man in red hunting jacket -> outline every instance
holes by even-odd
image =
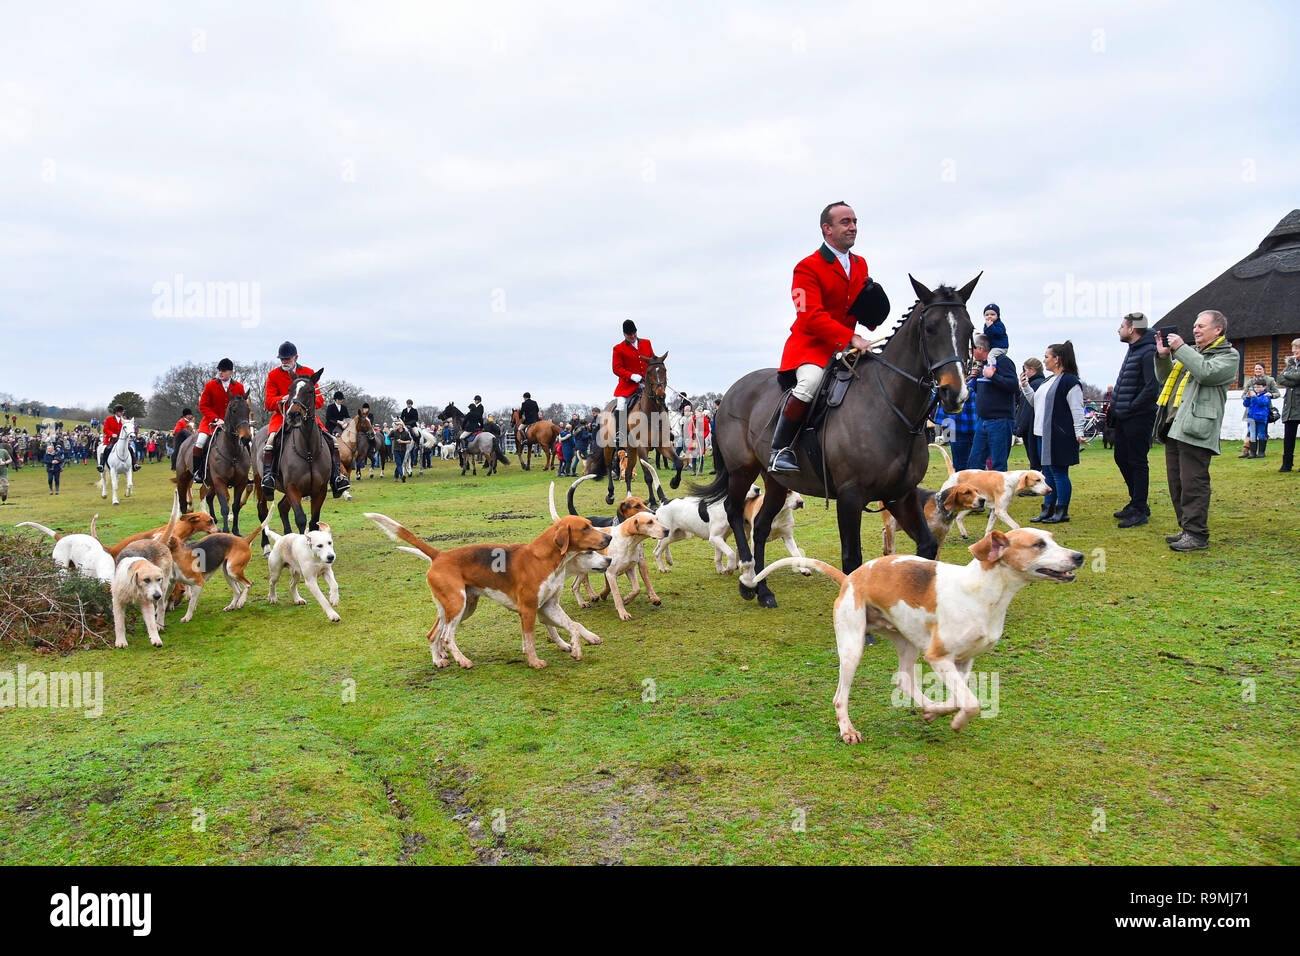
[[[296,345],[286,340],[278,349],[279,365],[269,371],[265,386],[265,409],[272,412],[266,444],[263,450],[262,487],[268,499],[274,495],[275,479],[273,468],[274,440],[283,423],[284,404],[289,397],[295,377],[316,375],[315,371],[299,365]],[[341,472],[339,453],[333,438],[320,422],[319,416],[314,418],[330,450],[332,467],[331,484],[334,498],[340,497],[350,488],[350,482]],[[319,409],[326,404],[318,382],[315,387],[314,408]]]
[[[176,459],[180,447],[189,436],[193,427],[193,411],[189,408],[184,408],[181,416],[175,425],[173,431],[171,458],[171,470],[175,471]]]
[[[233,361],[224,357],[217,365],[217,377],[206,383],[199,401],[201,421],[193,452],[192,474],[195,481],[206,482],[207,445],[216,427],[222,424],[231,398],[238,395],[248,397],[243,384],[233,380]]]
[[[630,318],[623,322],[623,340],[613,347],[612,360],[612,370],[619,380],[614,393],[615,400],[616,449],[626,444],[627,418],[627,399],[634,394],[643,382],[647,364],[646,359],[654,356],[654,351],[649,339],[638,338],[636,326]]]
[[[850,347],[865,351],[870,343],[854,331],[859,321],[872,330],[888,316],[889,302],[880,286],[869,278],[866,260],[849,252],[857,236],[857,217],[845,202],[828,204],[819,217],[824,242],[819,250],[800,261],[795,267],[791,292],[797,314],[785,345],[779,369],[785,379],[795,381],[774,431],[769,471],[777,473],[798,473],[800,468],[793,444],[826,367],[835,353]]]
[[[124,422],[124,408],[121,404],[114,406],[111,414],[105,418],[103,429],[102,448],[97,466],[97,470],[102,473],[106,464],[106,459],[114,444],[120,436]],[[140,465],[136,457],[134,442],[127,442],[134,472],[140,470]]]

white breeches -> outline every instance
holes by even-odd
[[[795,372],[797,381],[791,393],[794,397],[806,403],[811,402],[815,396],[815,391],[822,377],[823,367],[810,363],[798,366]]]

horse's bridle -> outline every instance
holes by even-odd
[[[937,370],[955,362],[960,368],[961,360],[956,354],[932,363],[929,356],[924,325],[926,313],[932,309],[946,307],[965,308],[965,303],[956,301],[940,301],[923,306],[918,321],[921,354],[926,366],[925,379],[897,367],[881,354],[868,352],[862,354],[870,357],[870,361],[875,365],[875,380],[887,404],[907,427],[911,436],[919,435],[938,401],[937,391],[941,386],[934,374]],[[920,417],[915,421],[910,421],[884,389],[880,374],[880,364],[923,389],[931,392],[931,397]]]

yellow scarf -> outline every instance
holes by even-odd
[[[1158,401],[1158,407],[1166,407],[1173,409],[1179,407],[1185,387],[1190,376],[1185,374],[1186,370],[1181,362],[1175,360],[1170,373],[1166,380]],[[1222,335],[1201,350],[1201,355],[1206,353],[1225,342],[1226,337]]]

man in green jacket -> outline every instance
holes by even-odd
[[[1300,337],[1291,342],[1291,355],[1287,357],[1285,366],[1278,376],[1278,381],[1288,388],[1281,413],[1284,430],[1283,460],[1280,472],[1291,472],[1293,468],[1293,461],[1297,432],[1300,427]]]
[[[1227,318],[1220,312],[1211,309],[1198,314],[1193,328],[1194,348],[1174,332],[1157,336],[1155,370],[1163,385],[1157,401],[1155,436],[1164,441],[1169,491],[1181,532],[1165,537],[1171,549],[1178,551],[1205,550],[1209,545],[1208,514],[1210,491],[1209,465],[1211,457],[1220,453],[1219,439],[1229,386],[1235,382],[1240,356],[1226,341]]]

